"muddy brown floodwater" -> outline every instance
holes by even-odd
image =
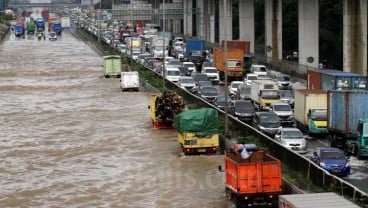
[[[56,41],[38,41],[35,36],[28,35],[24,38],[15,38],[13,33],[0,46],[0,207],[169,207],[228,207],[232,205],[224,196],[224,174],[217,171],[217,166],[223,163],[223,155],[201,156],[183,156],[176,137],[176,130],[158,130],[152,128],[149,116],[148,105],[150,91],[142,88],[139,92],[121,92],[118,79],[102,79],[102,57],[94,51],[85,43],[67,31]]]

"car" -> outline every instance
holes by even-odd
[[[313,153],[311,160],[330,173],[334,175],[344,177],[349,175],[350,173],[350,169],[351,169],[349,164],[348,157],[345,156],[343,151],[338,148],[334,147],[320,147],[322,148],[317,148]]]
[[[191,73],[190,69],[189,71],[187,67],[183,66],[179,67],[178,67],[180,71],[182,76],[191,76]]]
[[[198,81],[197,85],[196,83],[197,88],[197,92],[199,92],[200,88],[204,86],[209,86],[213,87],[213,85],[211,81],[207,80],[202,80],[204,81]]]
[[[200,96],[208,101],[208,102],[213,103],[215,99],[219,96],[218,90],[215,87],[211,86],[204,86],[200,88],[198,93],[199,93]]]
[[[251,98],[251,86],[247,84],[244,83],[239,85],[236,92],[235,99],[240,100],[250,100]]]
[[[213,67],[213,62],[209,61],[204,61],[202,64],[201,70],[203,70],[204,67]]]
[[[205,67],[203,68],[201,73],[206,74],[209,79],[212,83],[217,84],[219,83],[219,75],[218,70],[214,67]]]
[[[193,72],[195,69],[196,68],[193,62],[184,62],[181,64],[185,67],[187,67],[190,72]]]
[[[181,76],[178,81],[177,84],[177,85],[183,89],[185,89],[191,92],[195,92],[196,90],[196,86],[195,82],[193,78],[188,76]]]
[[[198,82],[201,81],[209,81],[209,80],[206,74],[197,73],[193,73],[192,76],[198,86]]]
[[[149,53],[142,53],[138,55],[138,59],[137,59],[139,63],[144,64],[144,61],[146,57],[150,57],[152,55]]]
[[[276,77],[275,81],[276,81],[278,85],[280,90],[285,90],[292,89],[292,84],[291,79],[289,75],[279,73],[279,74],[276,75]]]
[[[294,119],[294,115],[293,111],[291,107],[288,103],[282,102],[275,102],[277,103],[272,103],[270,107],[270,111],[272,111],[277,114],[279,118],[282,125],[294,125],[295,123]]]
[[[168,61],[167,65],[165,62],[166,66],[170,67],[168,66],[173,67],[181,67],[182,66],[182,62],[178,60],[174,59],[176,60],[172,60]]]
[[[274,139],[277,141],[286,148],[297,152],[303,154],[307,153],[307,145],[306,136],[304,136],[302,132],[297,128],[291,127],[293,128],[283,128],[281,129],[275,134]]]
[[[252,122],[255,113],[255,109],[251,101],[249,100],[235,100],[233,101],[232,102],[231,109],[231,113],[232,115],[237,117],[240,120],[246,122]]]
[[[56,32],[53,32],[53,31],[49,33],[49,40],[57,40],[57,36]]]
[[[174,57],[170,56],[165,56],[165,63],[166,65],[171,61],[175,60],[176,62],[176,59]]]
[[[144,61],[143,65],[148,68],[150,68],[150,61],[156,61],[156,60],[153,56],[149,56],[145,58]]]
[[[254,73],[249,73],[247,74],[246,75],[244,79],[244,82],[249,85],[250,85],[253,83],[251,82],[258,79],[258,75]]]
[[[253,118],[253,122],[252,123],[253,127],[257,129],[265,134],[273,137],[282,127],[278,116],[273,112],[261,111],[263,112],[256,112]]]
[[[232,100],[229,95],[228,97],[227,95],[227,99],[225,100],[226,97],[223,95],[221,95],[217,97],[214,101],[214,105],[218,108],[222,110],[225,110],[225,107],[227,107],[229,111],[230,110],[232,102]]]
[[[261,76],[267,76],[267,69],[265,65],[256,64],[252,64],[251,67],[251,72]]]
[[[283,102],[288,103],[291,107],[292,108],[294,109],[294,95],[292,91],[290,90],[279,90],[279,93],[281,102]]]
[[[232,81],[228,87],[229,94],[231,97],[235,97],[237,89],[237,88],[239,85],[245,83],[241,81]]]
[[[178,68],[174,67],[172,67],[166,66],[164,70],[165,76],[166,79],[172,82],[178,82],[180,77],[181,77],[180,70]]]

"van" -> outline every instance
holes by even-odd
[[[139,73],[136,71],[124,71],[126,72],[121,72],[120,86],[122,91],[130,90],[139,91]]]
[[[257,74],[259,76],[267,76],[267,69],[265,65],[252,65],[251,68],[251,72]]]

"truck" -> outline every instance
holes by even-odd
[[[15,26],[14,27],[15,36],[18,37],[23,36],[25,32],[25,27],[23,22],[17,22]]]
[[[158,93],[150,94],[149,104],[148,108],[150,111],[150,117],[152,122],[153,128],[163,129],[166,128],[173,128],[174,120],[175,115],[179,114],[184,110],[185,106],[183,97],[177,94],[176,92],[164,91],[162,94]]]
[[[243,63],[243,58],[244,54],[242,50],[238,49],[229,49],[225,50],[224,48],[220,48],[216,47],[218,48],[213,48],[213,61],[214,65],[219,71],[220,80],[224,81],[225,77],[225,64],[226,62],[227,77],[232,80],[242,80],[243,76],[244,76]],[[226,51],[227,57],[224,61],[224,57]]]
[[[234,48],[243,50],[244,55],[243,56],[243,67],[246,73],[248,73],[250,72],[250,68],[253,62],[252,60],[253,60],[250,50],[251,43],[250,41],[234,40],[227,40],[226,43],[227,48]],[[225,46],[225,42],[223,39],[222,44],[223,49]]]
[[[57,20],[58,21],[55,21],[51,22],[51,28],[49,28],[49,31],[54,31],[57,35],[61,35],[63,30],[62,24],[61,22]]]
[[[35,34],[36,26],[34,22],[32,21],[28,21],[30,22],[26,22],[26,26],[27,34]]]
[[[327,123],[327,93],[328,92],[316,89],[314,90],[304,89],[295,89],[294,108],[294,119],[298,128],[307,133],[311,136],[316,135],[324,135],[328,134]]]
[[[335,208],[357,208],[361,207],[359,206],[339,195],[333,192],[325,192],[321,193],[313,193],[299,194],[279,195],[279,197],[278,208],[306,208],[312,207]]]
[[[48,24],[48,31],[52,30],[51,29],[51,23],[58,20],[57,19],[56,17],[51,17],[51,15],[47,21],[48,22],[47,26]]]
[[[205,54],[206,48],[206,44],[205,40],[199,39],[187,39],[185,44],[184,53],[184,58],[185,60],[193,62],[195,64],[196,68],[197,71],[200,72],[202,67],[202,63],[206,60],[206,55],[208,54]]]
[[[47,9],[43,9],[45,10],[42,10],[41,15],[44,20],[48,20],[49,16],[49,11]]]
[[[130,90],[139,91],[139,73],[136,71],[123,71],[125,72],[121,72],[120,87],[122,91]]]
[[[180,144],[185,155],[199,153],[216,153],[218,149],[219,145],[218,120],[218,113],[216,109],[210,108],[202,108],[196,109],[189,110],[182,112],[175,117],[175,126],[178,131],[178,140]]]
[[[168,38],[159,36],[153,36],[150,38],[150,42],[149,45],[150,51],[154,58],[159,59],[163,59],[164,57],[164,52],[166,57],[167,55],[168,57],[169,40]]]
[[[219,170],[225,172],[225,193],[228,199],[232,200],[235,204],[236,207],[247,207],[255,205],[262,205],[257,207],[274,207],[277,203],[278,196],[283,193],[282,186],[282,166],[281,161],[266,153],[263,148],[259,148],[253,144],[235,144],[234,147],[225,152],[224,163],[224,171],[220,165]],[[244,147],[250,156],[247,158],[243,158],[240,154]],[[236,148],[237,146],[242,146],[242,148]]]
[[[36,24],[37,30],[43,30],[41,31],[45,30],[45,23],[43,18],[37,18],[36,20]]]
[[[142,39],[138,37],[127,37],[126,39],[125,37],[126,47],[127,45],[127,50],[132,50],[132,51],[136,50],[137,51],[141,51],[142,47]]]
[[[61,20],[61,24],[63,28],[70,28],[70,17],[68,16],[62,16],[60,22]]]
[[[251,89],[251,99],[255,107],[259,109],[260,110],[270,110],[272,104],[274,103],[281,102],[280,97],[279,89],[278,84],[271,80],[255,80],[252,82]]]
[[[367,109],[368,101],[368,91],[350,90],[345,91],[339,90],[331,90],[327,92],[327,128],[331,136],[331,146],[341,148],[347,153],[355,156],[359,159],[368,157],[368,107]]]
[[[120,77],[121,75],[121,60],[120,56],[116,55],[106,55],[108,56],[103,56],[104,61],[103,59],[104,76],[105,78],[114,77]]]

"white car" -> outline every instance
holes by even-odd
[[[228,87],[228,89],[230,96],[235,96],[237,91],[237,89],[239,85],[245,83],[241,81],[232,81]]]
[[[251,67],[251,72],[256,74],[260,76],[267,76],[267,69],[265,65],[257,65],[253,64]]]
[[[251,85],[254,80],[258,80],[258,75],[254,73],[247,73],[245,78],[244,81],[247,85]]]
[[[194,77],[185,76],[181,76],[178,81],[177,84],[177,85],[183,89],[190,90],[188,91],[195,92],[196,90],[196,84],[193,78]]]
[[[218,84],[219,82],[219,74],[217,68],[213,67],[205,67],[202,69],[202,73],[205,74],[206,74],[210,81],[214,83],[214,84]]]
[[[292,82],[290,76],[285,74],[277,74],[276,77],[276,81],[278,85],[280,90],[285,90],[292,89]]]
[[[282,128],[274,135],[275,140],[285,147],[289,149],[303,154],[307,152],[307,143],[306,138],[298,128]]]
[[[180,77],[181,77],[181,75],[180,70],[176,67],[165,67],[164,71],[165,75],[165,78],[170,81],[173,82],[178,82]]]
[[[182,62],[183,66],[187,67],[190,72],[192,72],[196,70],[196,68],[193,62],[183,62],[183,64]]]

